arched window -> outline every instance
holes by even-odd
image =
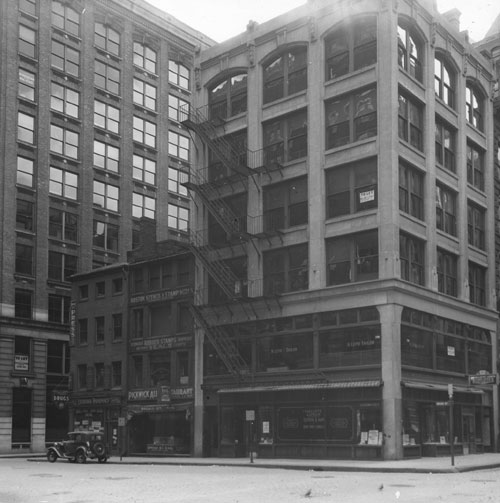
[[[282,53],[264,67],[264,79],[263,100],[265,104],[293,94],[303,90],[307,88],[307,47],[296,47]]]
[[[74,36],[79,36],[80,17],[78,13],[70,7],[58,1],[52,1],[52,25]]]
[[[455,100],[455,74],[450,70],[450,65],[445,62],[442,57],[438,56],[435,58],[434,71],[435,93],[438,98],[439,98],[447,105],[452,108],[454,108]]]
[[[483,130],[483,114],[484,100],[482,95],[475,87],[472,83],[468,82],[466,86],[466,118],[469,123],[481,131]]]
[[[399,66],[420,82],[422,82],[423,78],[422,66],[423,60],[423,45],[412,31],[412,30],[407,27],[398,24],[398,58]]]
[[[247,74],[239,74],[226,79],[214,87],[209,92],[209,102],[210,118],[213,119],[217,117],[222,118],[226,118],[231,117],[240,113],[246,112],[247,108]]]
[[[370,16],[357,19],[350,23],[344,23],[332,33],[325,38],[325,61],[326,81],[334,79],[351,72],[376,63],[377,59],[377,25],[375,16]]]

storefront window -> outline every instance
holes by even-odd
[[[312,368],[313,364],[313,341],[312,334],[305,334],[301,335],[289,335],[264,337],[257,339],[257,371],[266,371],[268,372],[286,370],[292,370],[308,368]]]
[[[443,370],[451,372],[465,373],[465,363],[464,340],[459,338],[441,334],[436,334],[436,365],[438,370]]]
[[[160,384],[165,385],[170,384],[171,378],[171,355],[170,351],[159,351],[150,354],[150,386],[156,386]]]
[[[447,407],[440,407],[433,405],[424,408],[423,439],[424,443],[438,443],[442,444],[446,443],[450,443],[449,424],[449,412]]]
[[[432,332],[425,331],[420,329],[403,325],[401,328],[401,340],[402,362],[403,365],[407,365],[426,368],[433,368],[433,357]]]

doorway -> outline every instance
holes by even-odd
[[[463,454],[472,454],[476,453],[475,422],[475,417],[473,413],[464,412],[462,416],[462,432]]]

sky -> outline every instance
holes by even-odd
[[[253,20],[261,23],[301,5],[305,4],[307,0],[179,0],[145,0],[149,3],[167,12],[176,18],[213,39],[218,43],[245,31],[249,20]],[[478,41],[482,39],[500,12],[500,0],[437,0],[438,10],[444,12],[456,7],[462,12],[461,21],[461,30],[469,30],[471,41]]]

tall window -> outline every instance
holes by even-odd
[[[435,58],[434,71],[435,92],[436,96],[442,100],[447,105],[452,108],[454,108],[455,102],[455,74],[451,70],[449,65],[444,61],[442,57],[439,56]]]
[[[119,226],[106,222],[94,220],[93,245],[95,246],[109,251],[116,252],[118,251],[118,240]]]
[[[77,118],[79,117],[79,109],[80,93],[69,88],[60,85],[52,81],[51,86],[51,94],[50,103],[51,109],[69,116]]]
[[[423,109],[422,105],[418,104],[414,99],[400,93],[399,96],[398,119],[398,128],[399,138],[403,140],[419,150],[423,150]]]
[[[303,244],[286,248],[278,249],[264,253],[263,265],[264,271],[264,293],[267,295],[278,295],[283,293],[304,290],[308,289],[308,244]]]
[[[445,294],[456,297],[457,295],[457,280],[458,276],[457,261],[457,256],[441,249],[437,249],[437,264],[438,286],[438,291]]]
[[[121,387],[122,383],[122,362],[120,361],[115,361],[113,362],[112,363],[112,383],[111,383],[113,388]]]
[[[168,227],[177,230],[187,232],[189,228],[189,209],[168,203]]]
[[[156,124],[136,116],[133,116],[133,140],[145,144],[151,147],[156,148]]]
[[[168,100],[168,115],[170,119],[180,122],[186,119],[189,111],[189,102],[179,98],[173,95],[169,95]]]
[[[482,208],[468,201],[467,213],[468,211],[468,243],[473,246],[482,250],[485,250],[485,210]]]
[[[34,232],[35,228],[35,204],[30,201],[22,199],[17,199],[16,204],[16,229],[30,232]]]
[[[16,243],[15,270],[17,274],[32,276],[33,274],[33,264],[34,266],[33,257],[34,250],[33,246],[19,243]]]
[[[477,305],[486,306],[486,269],[474,263],[469,261],[469,290],[470,302]]]
[[[399,209],[404,212],[409,214],[421,220],[424,220],[423,200],[424,194],[424,176],[422,172],[404,163],[400,163],[399,168]]]
[[[113,341],[118,341],[122,340],[123,334],[123,318],[121,313],[117,313],[112,315],[112,325]]]
[[[33,299],[33,292],[29,290],[15,289],[15,317],[18,318],[28,319],[32,319]]]
[[[156,199],[152,197],[149,197],[139,193],[133,192],[132,206],[132,215],[137,218],[146,217],[153,219],[155,219],[156,205]]]
[[[266,122],[263,126],[263,132],[265,161],[268,163],[281,163],[305,157],[307,154],[307,112],[305,110],[289,115],[279,119]]]
[[[47,373],[63,375],[67,375],[69,372],[69,351],[68,342],[66,342],[55,340],[47,340]]]
[[[424,242],[410,235],[400,232],[400,253],[401,275],[401,279],[424,286],[425,281],[424,266],[425,266],[424,247]]]
[[[78,320],[78,331],[79,345],[84,345],[88,344],[88,320],[87,318],[83,318]]]
[[[448,125],[436,117],[435,130],[435,152],[437,164],[452,172],[456,172],[455,153],[456,148],[455,143],[455,139],[456,135],[454,130]]]
[[[298,47],[290,49],[286,52],[279,55],[276,59],[265,65],[264,70],[264,85],[263,98],[265,104],[293,94],[303,90],[307,88],[307,47]]]
[[[247,108],[247,74],[240,74],[231,77],[218,84],[209,91],[209,112],[211,120],[218,117],[223,118],[231,117],[240,113],[246,112]]]
[[[183,135],[178,134],[170,130],[168,133],[168,154],[174,156],[186,161],[189,161],[189,149],[190,145],[189,138]]]
[[[374,64],[377,60],[377,25],[375,16],[370,16],[356,19],[351,23],[344,23],[333,32],[325,38],[326,72],[326,80],[334,79],[351,72]]]
[[[105,129],[113,133],[117,134],[119,133],[120,119],[120,110],[117,108],[105,103],[95,100],[94,103],[94,125],[101,128]]]
[[[94,140],[93,162],[95,167],[107,170],[113,172],[117,173],[119,169],[120,152],[119,147],[116,147],[107,143],[101,142],[97,140]]]
[[[326,208],[327,218],[334,218],[343,215],[355,213],[377,207],[377,158],[359,160],[354,163],[332,168],[327,170],[325,179],[326,185],[327,206]]]
[[[26,142],[24,143],[34,144],[35,134],[35,118],[31,115],[26,114],[18,111],[17,137],[19,141]]]
[[[377,101],[375,88],[370,88],[337,98],[326,102],[326,148],[333,148],[357,141],[372,137],[377,135]]]
[[[95,342],[98,343],[102,343],[104,342],[105,334],[105,317],[103,316],[97,316],[99,317],[95,317]]]
[[[68,46],[54,40],[52,40],[51,59],[51,66],[55,69],[75,77],[79,77],[80,57],[80,52]]]
[[[79,27],[80,21],[78,13],[66,4],[52,0],[52,25],[55,27],[67,32],[72,35],[79,37]]]
[[[120,34],[109,26],[102,23],[96,22],[95,27],[94,41],[96,46],[97,47],[116,56],[119,56],[120,50]]]
[[[144,311],[141,309],[136,309],[132,311],[132,323],[133,329],[132,338],[144,338]]]
[[[145,70],[154,74],[156,74],[157,54],[154,50],[149,47],[138,42],[133,42],[133,61],[134,65],[138,66]]]
[[[69,324],[69,317],[71,298],[70,296],[67,296],[55,294],[49,294],[48,299],[48,318],[49,322],[64,324]]]
[[[485,177],[484,168],[484,153],[479,148],[469,143],[467,145],[467,181],[472,185],[478,189],[484,192],[484,181]]]
[[[328,240],[326,244],[327,264],[327,285],[337,285],[368,280],[377,279],[379,270],[378,264],[379,258],[378,231],[369,231],[356,234],[348,235]]]
[[[133,154],[133,178],[140,181],[148,184],[155,185],[156,181],[156,161],[139,155]]]
[[[53,251],[49,251],[48,262],[48,279],[56,281],[70,281],[70,277],[77,272],[77,257],[75,256]]]
[[[85,364],[80,364],[77,366],[77,370],[78,388],[80,390],[87,389],[87,365]]]
[[[34,169],[34,161],[25,157],[17,156],[17,165],[16,182],[21,185],[28,187],[33,187]]]
[[[140,79],[134,78],[133,83],[133,101],[137,104],[151,110],[156,110],[157,106],[157,88],[147,83]]]
[[[114,211],[118,211],[119,195],[119,187],[109,184],[104,183],[94,180],[93,187],[93,203],[96,205],[108,210]]]
[[[94,80],[95,86],[105,90],[113,94],[118,95],[120,94],[120,70],[104,63],[98,60],[95,60],[94,68],[95,68],[94,76]]]
[[[105,384],[105,374],[104,363],[95,363],[94,367],[95,377],[95,387],[96,389],[100,389],[104,388]]]
[[[451,235],[456,236],[457,232],[456,218],[457,214],[456,201],[456,193],[441,184],[436,184],[436,224],[437,228]]]
[[[22,68],[19,68],[18,79],[18,93],[19,97],[33,102],[35,101],[36,79],[36,74],[28,71]]]
[[[170,192],[178,194],[187,197],[188,193],[188,189],[182,184],[188,181],[189,177],[188,173],[171,167],[168,167],[168,189]]]
[[[76,214],[56,208],[49,208],[49,236],[56,239],[66,241],[77,242],[78,238],[78,217]]]
[[[73,200],[78,200],[78,175],[74,174],[74,173],[51,166],[50,168],[49,191],[52,194]]]
[[[169,61],[169,69],[168,76],[169,82],[174,84],[183,89],[189,90],[190,84],[189,80],[190,78],[190,72],[188,68],[182,64],[174,61]]]
[[[481,93],[477,90],[473,84],[469,82],[466,86],[466,118],[469,123],[473,126],[481,131],[483,131],[484,126],[483,121],[483,117],[484,99]]]
[[[398,58],[399,66],[420,82],[422,82],[423,78],[422,66],[423,62],[423,48],[421,43],[417,37],[409,27],[400,25],[398,27]]]
[[[79,153],[79,134],[80,133],[51,124],[50,127],[50,148],[51,152],[69,157],[74,159],[78,159]]]
[[[36,35],[37,35],[35,31],[25,26],[20,24],[19,27],[19,51],[21,55],[27,56],[31,58],[35,58],[36,54]]]

